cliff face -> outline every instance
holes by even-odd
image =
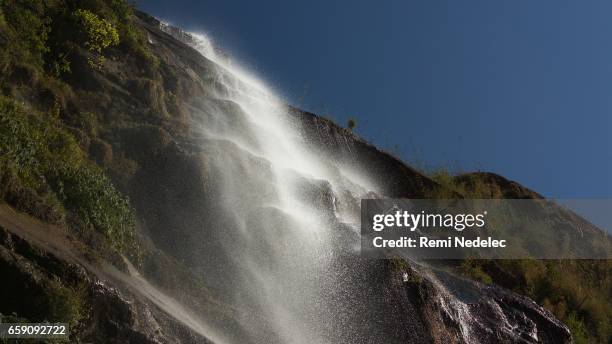
[[[205,343],[202,337],[136,294],[128,291],[129,287],[113,277],[104,265],[91,260],[92,251],[61,229],[17,213],[4,204],[0,208],[0,269],[6,277],[2,286],[3,295],[12,295],[2,302],[3,322],[43,322],[49,320],[70,323],[71,341],[80,341],[100,343]]]
[[[136,216],[140,255],[136,269],[121,259],[128,253],[96,243],[105,241],[78,222],[78,215],[72,220],[36,220],[22,212],[37,215],[39,201],[17,203],[7,190],[3,199],[11,204],[0,207],[0,271],[9,278],[0,287],[0,293],[16,297],[0,302],[0,314],[38,322],[64,313],[73,326],[73,340],[88,342],[178,343],[233,342],[300,342],[309,338],[289,338],[274,327],[274,319],[266,319],[267,307],[250,301],[260,292],[257,285],[241,287],[242,296],[229,295],[250,271],[238,261],[242,250],[276,252],[260,238],[250,238],[246,246],[228,249],[227,242],[247,242],[229,229],[241,228],[234,213],[223,204],[228,191],[228,174],[245,181],[239,200],[230,200],[250,210],[251,204],[271,199],[266,186],[274,177],[270,163],[255,154],[243,155],[244,146],[256,141],[245,115],[245,107],[228,96],[226,73],[218,65],[193,48],[194,38],[174,28],[162,27],[158,21],[140,12],[133,20],[138,32],[144,37],[147,54],[138,55],[123,47],[110,50],[102,68],[91,68],[88,62],[89,51],[76,47],[72,56],[72,72],[61,78],[62,88],[46,88],[27,70],[14,69],[3,92],[26,103],[26,108],[41,112],[58,103],[60,124],[75,138],[79,146],[110,177],[119,191],[128,196]],[[372,261],[353,256],[343,243],[356,237],[348,223],[335,219],[331,242],[341,248],[324,272],[336,276],[315,292],[318,298],[347,307],[334,310],[302,300],[309,314],[323,314],[328,324],[321,329],[323,341],[338,343],[571,343],[570,330],[546,310],[529,299],[492,285],[480,284],[407,261]],[[333,161],[337,176],[352,170],[362,171],[364,178],[375,182],[378,196],[420,198],[445,187],[329,121],[297,109],[289,109],[298,130],[314,153]],[[299,195],[322,209],[354,209],[357,199],[352,182],[339,192],[334,183],[293,175],[301,189]],[[310,280],[300,284],[278,279],[297,292],[285,297],[295,299]],[[275,210],[256,208],[282,224],[287,220]],[[264,228],[267,223],[249,223],[250,228]],[[286,234],[261,232],[282,240]],[[252,268],[263,262],[255,259]]]

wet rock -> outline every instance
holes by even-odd
[[[573,343],[569,329],[549,312],[528,298],[516,294],[496,286],[485,285],[454,276],[442,271],[432,270],[413,264],[404,263],[400,268],[395,267],[391,269],[393,275],[391,283],[397,287],[400,294],[405,295],[404,301],[416,305],[421,319],[426,323],[434,343]]]

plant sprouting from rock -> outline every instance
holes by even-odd
[[[356,127],[357,123],[355,119],[353,118],[349,118],[347,124],[347,126],[349,130],[353,130]]]
[[[97,16],[97,15],[90,11],[82,9],[79,9],[73,12],[85,35],[85,45],[90,52],[97,55],[97,58],[89,57],[88,60],[89,65],[94,68],[100,68],[104,61],[103,51],[110,46],[114,46],[119,44],[119,35],[117,29],[108,21]]]

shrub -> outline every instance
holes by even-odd
[[[16,50],[22,55],[21,57],[38,65],[42,65],[44,56],[49,50],[47,42],[51,28],[51,20],[44,12],[44,4],[40,1],[32,1],[26,6],[19,1],[13,0],[0,1],[0,7],[3,13],[2,20],[3,24],[2,31],[7,32],[7,25],[15,29],[8,36],[12,44],[10,50]]]
[[[44,313],[49,317],[47,320],[53,322],[62,322],[67,323],[71,326],[75,326],[84,315],[84,306],[83,295],[84,291],[68,287],[63,285],[59,281],[51,280],[44,288],[41,302],[44,303],[43,309],[45,309]]]
[[[355,119],[353,118],[349,118],[347,123],[347,127],[349,130],[353,130],[356,126],[357,124]]]
[[[34,215],[41,213],[40,208],[49,208],[58,209],[58,203],[63,210],[75,215],[85,224],[103,235],[111,246],[123,253],[137,253],[134,235],[135,219],[129,201],[117,191],[101,169],[87,159],[73,137],[54,117],[26,111],[20,104],[0,96],[0,180],[13,180],[13,184],[19,184],[14,189],[0,190],[0,197],[9,202],[23,196],[14,194],[11,190],[21,193],[29,189],[38,200],[16,204],[20,209]]]
[[[104,61],[103,50],[111,46],[119,45],[119,35],[117,29],[108,21],[99,17],[91,11],[82,9],[78,9],[73,13],[85,34],[85,45],[90,52],[98,55],[97,59],[89,58],[88,61],[91,67],[99,68]]]
[[[107,48],[122,43],[121,47],[131,54],[151,60],[152,56],[148,50],[144,33],[134,24],[133,5],[125,0],[0,0],[0,73],[0,81],[11,75],[8,65],[27,65],[40,70],[45,69],[53,77],[59,77],[70,72],[76,46],[83,46],[93,55],[87,59],[92,67],[100,67],[104,60],[103,52]]]
[[[590,337],[586,328],[585,324],[577,317],[575,313],[570,313],[565,319],[565,323],[570,329],[575,344],[587,344],[592,342],[589,339]]]
[[[493,282],[492,278],[481,269],[478,265],[473,263],[473,260],[464,260],[459,267],[459,272],[464,276],[477,281],[487,284],[492,284]]]

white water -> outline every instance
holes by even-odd
[[[105,266],[104,273],[110,275],[113,279],[121,281],[127,285],[134,292],[145,297],[158,307],[195,332],[210,341],[217,344],[226,344],[231,342],[225,336],[202,319],[197,316],[193,311],[182,305],[176,300],[149,283],[125,257],[123,258],[128,271],[127,275],[110,265]]]
[[[339,274],[332,265],[337,251],[333,239],[338,223],[355,224],[359,222],[359,213],[345,204],[354,204],[367,193],[376,189],[354,172],[325,157],[310,151],[286,105],[263,83],[216,51],[208,38],[201,34],[190,34],[192,46],[213,63],[208,74],[200,76],[212,92],[192,114],[192,128],[202,141],[205,175],[211,175],[219,191],[218,202],[223,214],[209,214],[220,218],[214,228],[202,229],[218,232],[212,254],[225,257],[214,262],[200,261],[204,278],[219,280],[219,287],[231,304],[244,311],[238,320],[249,336],[250,341],[258,343],[327,343],[337,341],[339,326],[343,332],[352,326],[336,317],[342,312],[352,312],[350,305],[344,304],[329,289],[334,288]],[[359,248],[356,241],[345,245]]]

